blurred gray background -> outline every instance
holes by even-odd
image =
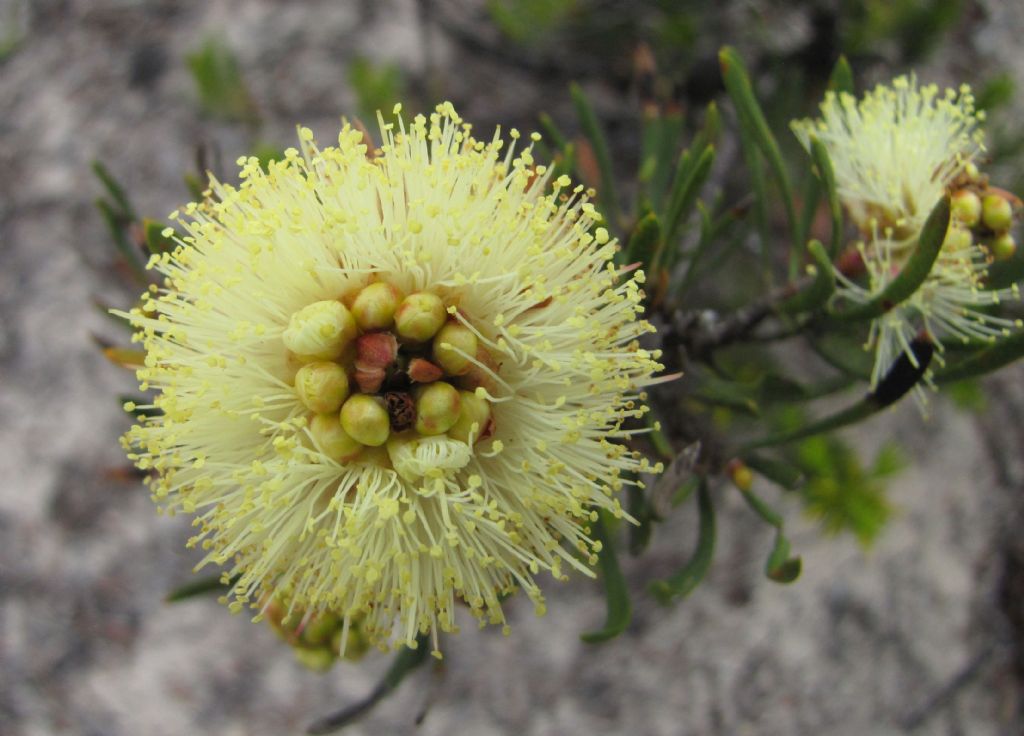
[[[181,176],[194,165],[198,143],[228,163],[257,144],[288,146],[300,121],[331,142],[342,114],[355,115],[399,92],[416,107],[447,97],[486,135],[497,122],[532,130],[542,109],[572,130],[567,83],[579,78],[611,131],[618,161],[636,161],[630,53],[645,38],[675,73],[680,103],[696,106],[715,94],[714,52],[721,43],[736,43],[757,69],[801,68],[809,100],[839,45],[852,52],[855,69],[876,80],[910,68],[939,82],[1001,80],[1024,89],[1024,6],[1017,2],[775,3],[562,2],[502,3],[395,0],[296,2],[265,0],[0,0],[0,735],[257,735],[301,733],[308,721],[367,693],[390,661],[379,654],[321,675],[303,669],[270,630],[205,599],[168,607],[162,595],[187,579],[195,558],[183,550],[188,520],[157,517],[141,484],[126,475],[117,437],[129,424],[116,397],[134,390],[132,375],[104,361],[89,335],[117,336],[117,329],[93,307],[93,298],[126,307],[137,290],[126,285],[93,200],[102,193],[89,164],[98,157],[126,184],[140,213],[159,218],[189,198]],[[525,600],[509,603],[513,636],[477,629],[467,615],[463,634],[446,640],[444,665],[419,670],[350,734],[779,734],[1024,734],[1024,545],[1022,535],[1024,373],[1017,368],[986,381],[986,411],[967,412],[939,399],[927,424],[908,403],[847,437],[869,457],[885,443],[898,438],[911,462],[888,489],[897,513],[869,553],[848,536],[825,538],[794,502],[783,502],[794,547],[805,559],[805,573],[794,586],[776,586],[760,574],[772,534],[723,488],[719,547],[709,578],[690,598],[670,610],[656,605],[643,588],[678,567],[693,547],[695,520],[691,505],[675,512],[644,557],[624,560],[634,598],[635,618],[626,635],[603,646],[585,645],[577,636],[604,621],[601,586],[586,580],[547,585],[549,614],[538,620]],[[250,95],[228,110],[205,108],[185,60],[211,38],[235,52]],[[994,117],[994,129],[1011,142],[1024,108],[1022,94]],[[889,7],[925,9],[902,25],[885,25]],[[1016,168],[1001,170],[1013,185]]]

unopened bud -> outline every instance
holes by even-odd
[[[947,231],[946,237],[943,246],[948,252],[953,252],[966,250],[970,248],[973,242],[973,237],[971,232],[963,227],[955,225],[951,225]]]
[[[408,373],[409,377],[413,382],[422,383],[428,383],[439,380],[443,377],[443,372],[441,368],[427,360],[420,358],[414,358],[409,362]]]
[[[352,303],[351,312],[359,326],[365,330],[380,330],[390,328],[394,322],[395,313],[402,300],[402,294],[394,285],[384,282],[377,282],[367,286],[357,295]]]
[[[324,672],[330,669],[335,660],[334,652],[328,647],[309,648],[301,647],[296,647],[293,649],[296,659],[303,665],[312,670],[320,672]]]
[[[368,366],[358,361],[355,364],[355,372],[354,377],[360,391],[365,394],[374,394],[379,391],[386,377],[386,373],[384,369],[379,367]]]
[[[448,431],[448,435],[453,438],[469,445],[471,437],[474,444],[489,434],[491,429],[491,411],[489,402],[483,398],[470,391],[460,391],[461,408],[459,416],[455,423]]]
[[[729,463],[727,470],[728,475],[735,486],[740,490],[745,492],[751,489],[753,482],[753,474],[749,467],[740,460],[736,459]]]
[[[318,361],[303,365],[296,374],[294,385],[300,401],[310,410],[317,413],[332,413],[338,411],[349,393],[349,382],[345,370],[337,363],[325,361]]]
[[[448,375],[462,375],[468,372],[473,364],[471,358],[476,356],[478,341],[476,335],[464,325],[454,322],[449,322],[443,326],[434,338],[433,347],[433,354],[434,360]]]
[[[397,356],[398,348],[397,340],[391,333],[383,332],[374,332],[361,335],[357,340],[357,361],[361,363],[366,367],[376,367],[385,368],[391,365]]]
[[[341,408],[340,416],[342,428],[354,439],[361,444],[373,447],[381,446],[385,443],[390,433],[390,422],[388,414],[382,400],[365,394],[357,394],[349,398]]]
[[[340,463],[349,462],[358,457],[363,449],[362,445],[345,430],[340,422],[337,413],[319,414],[315,415],[308,426],[315,444],[318,449],[327,456]]]
[[[446,322],[447,318],[444,305],[440,297],[428,292],[417,292],[410,295],[403,300],[395,314],[395,324],[397,332],[401,337],[411,340],[422,342],[430,340]]]
[[[340,623],[338,616],[330,612],[326,612],[319,615],[312,617],[307,623],[301,634],[302,641],[311,645],[325,645],[330,642],[335,631],[338,627]]]
[[[968,189],[961,189],[953,195],[951,204],[952,208],[952,213],[958,222],[968,228],[972,228],[976,226],[980,220],[982,211],[982,203],[980,197],[974,192]]]
[[[423,435],[438,435],[442,434],[452,427],[458,419],[461,408],[461,400],[458,391],[450,384],[438,381],[427,385],[419,389],[416,395],[416,411],[417,415],[415,427],[418,432]]]
[[[1003,260],[1011,258],[1015,254],[1016,248],[1016,243],[1014,237],[1008,231],[994,238],[990,246],[993,256],[998,260]]]
[[[357,334],[356,322],[346,307],[338,301],[325,300],[312,303],[292,314],[287,328],[282,336],[285,347],[296,355],[322,360],[330,360],[338,357],[344,348]]]
[[[982,204],[982,220],[986,227],[996,232],[1002,232],[1008,229],[1012,223],[1013,215],[1013,207],[1007,199],[997,194],[989,194],[984,197]]]

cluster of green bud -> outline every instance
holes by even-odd
[[[308,668],[318,671],[326,671],[341,657],[350,661],[359,661],[371,647],[362,629],[358,620],[351,621],[346,632],[342,618],[331,612],[306,617],[303,612],[293,610],[289,615],[287,611],[287,604],[274,599],[267,607],[265,614],[270,625],[293,649],[296,659]]]
[[[1001,260],[1009,258],[1016,252],[1016,242],[1010,230],[1021,208],[1021,202],[1015,195],[998,188],[989,186],[987,179],[972,164],[965,168],[960,188],[953,192],[951,202],[953,220],[946,242],[947,247],[954,250],[969,246],[974,242],[983,242],[994,258]]]
[[[321,300],[296,311],[282,337],[285,346],[301,364],[293,379],[297,398],[312,414],[307,426],[313,445],[322,454],[338,463],[387,461],[388,438],[442,437],[470,446],[490,434],[493,428],[491,408],[487,398],[488,376],[498,369],[472,329],[451,318],[440,296],[423,291],[406,294],[386,281],[377,281],[342,300]]]

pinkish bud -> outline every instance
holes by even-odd
[[[365,394],[369,394],[376,393],[380,388],[386,376],[384,367],[373,366],[357,360],[355,363],[355,370],[354,379],[361,392]]]
[[[385,368],[391,365],[397,356],[398,348],[397,340],[393,334],[385,332],[374,332],[361,335],[357,340],[357,357],[356,364],[358,369],[360,364],[367,368]]]
[[[413,382],[422,383],[430,383],[438,380],[443,377],[443,372],[441,368],[427,360],[420,358],[413,358],[410,362],[408,369],[408,375]]]

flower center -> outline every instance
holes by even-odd
[[[285,347],[301,365],[293,380],[297,398],[310,411],[309,433],[318,451],[340,463],[385,462],[407,480],[455,471],[468,464],[475,443],[493,433],[493,416],[486,386],[494,376],[495,363],[472,329],[451,315],[441,296],[425,291],[405,295],[395,285],[380,280],[343,299],[317,301],[294,312],[282,337]],[[366,448],[384,448],[387,453],[369,452]]]

